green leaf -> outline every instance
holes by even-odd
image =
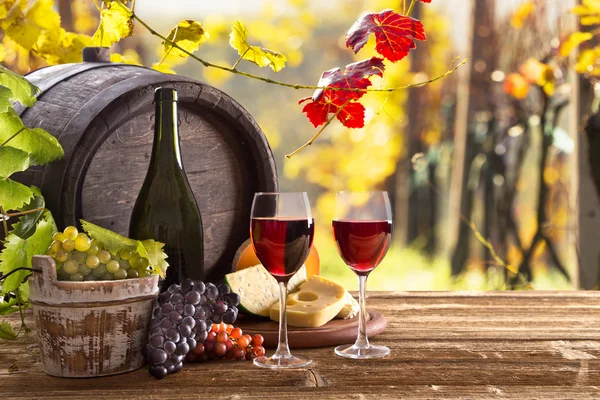
[[[137,241],[124,236],[81,219],[80,221],[84,230],[88,233],[88,235],[102,243],[103,247],[114,255],[115,255],[120,251],[125,249],[135,251],[137,247]]]
[[[167,256],[163,251],[164,244],[150,239],[151,240],[138,241],[137,246],[137,251],[140,256],[145,258],[149,260],[149,265],[152,267],[153,273],[158,274],[164,278],[166,275],[166,271],[169,265],[166,260]]]
[[[6,246],[0,254],[0,271],[5,275],[17,268],[22,267],[31,267],[32,259],[33,255],[38,255],[45,254],[52,240],[52,236],[56,231],[56,225],[50,213],[46,212],[43,219],[38,222],[35,233],[29,239],[23,239],[10,232],[4,244]],[[23,270],[14,273],[8,277],[2,283],[2,291],[6,293],[14,290],[18,288],[30,271]]]
[[[20,118],[13,109],[9,109],[9,111],[4,113],[0,113],[0,144],[6,144],[24,151],[30,154],[30,161],[32,165],[42,165],[60,158],[64,155],[64,151],[56,138],[47,132],[40,128],[30,129],[24,126]]]
[[[0,65],[0,85],[9,89],[12,93],[10,97],[11,100],[20,102],[23,106],[30,107],[36,102],[36,95],[40,93],[40,89],[21,76]],[[0,107],[0,112],[6,112],[1,109],[4,107]]]
[[[30,164],[30,158],[28,153],[16,148],[8,146],[0,146],[0,178],[7,178],[16,172],[26,171]]]
[[[190,53],[192,53],[198,50],[199,46],[209,38],[208,34],[202,27],[201,23],[193,20],[184,20],[172,29],[167,37],[167,39],[176,44]],[[169,42],[163,41],[164,50],[166,54],[187,58],[189,55],[181,50],[172,46]]]
[[[8,340],[12,340],[16,339],[17,335],[10,324],[6,322],[0,322],[0,339]]]
[[[235,21],[232,27],[229,44],[238,51],[238,53],[243,59],[253,63],[261,67],[269,66],[276,72],[277,72],[284,68],[287,58],[282,54],[257,46],[251,46],[248,42],[248,31],[245,25],[240,21]]]
[[[4,86],[0,86],[0,113],[4,113],[5,112],[9,109],[13,107],[11,100],[12,95],[12,91],[8,88]]]
[[[13,225],[12,233],[23,239],[29,238],[35,231],[37,223],[42,217],[45,211],[45,201],[40,191],[37,187],[31,187],[34,197],[27,205],[20,209],[22,211],[27,211],[35,209],[42,209],[35,212],[29,213],[24,215],[19,218],[19,222]]]
[[[20,208],[25,204],[33,197],[33,193],[30,188],[22,184],[7,178],[8,179],[0,179],[0,205],[5,211],[10,210],[15,210]]]
[[[5,301],[1,300],[0,303],[0,315],[6,315],[10,314],[19,310],[18,307],[18,301],[16,297],[12,297],[8,300],[10,301]]]
[[[93,37],[94,44],[98,46],[109,46],[132,34],[133,30],[133,12],[119,0],[104,0],[106,7],[100,11],[101,16],[99,25]]]

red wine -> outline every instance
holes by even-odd
[[[263,265],[278,281],[287,282],[302,266],[309,254],[313,242],[314,232],[314,219],[286,218],[251,218],[251,238],[257,256]]]
[[[337,244],[339,253],[345,262],[359,275],[366,275],[376,267],[384,257],[390,245],[392,229],[392,225],[391,221],[369,221],[347,220],[335,220],[332,222],[334,238]]]

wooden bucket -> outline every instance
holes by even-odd
[[[258,191],[277,191],[277,177],[274,159],[265,137],[255,121],[243,107],[226,94],[211,86],[182,76],[164,74],[142,67],[104,62],[86,62],[48,67],[30,73],[27,78],[43,90],[33,107],[19,110],[26,126],[43,128],[58,138],[65,151],[63,159],[46,166],[29,168],[26,172],[12,175],[23,183],[40,187],[59,227],[78,225],[81,218],[127,236],[131,212],[147,171],[152,147],[154,114],[153,94],[156,87],[172,87],[178,90],[181,147],[184,166],[201,212],[204,226],[205,278],[216,281],[229,272],[231,263],[237,249],[249,236],[249,216],[254,193]]]
[[[108,281],[74,282],[57,280],[56,267],[53,259],[47,256],[34,256],[32,266],[41,269],[42,273],[34,273],[30,279],[30,299],[37,328],[43,370],[47,374],[60,377],[88,377],[118,374],[138,369],[144,365],[142,350],[147,340],[147,331],[152,315],[153,303],[158,294],[158,275],[143,278]]]

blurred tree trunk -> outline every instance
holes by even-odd
[[[491,72],[495,69],[497,56],[497,48],[494,44],[494,32],[495,0],[480,1],[471,0],[471,41],[470,45],[468,89],[465,94],[466,98],[459,99],[467,103],[458,109],[467,114],[457,116],[457,126],[455,132],[455,146],[452,182],[450,192],[450,213],[460,212],[461,217],[471,220],[473,209],[473,188],[469,183],[469,179],[472,163],[477,153],[474,127],[478,117],[490,112],[489,101],[492,83],[490,77]],[[460,273],[470,256],[470,245],[471,236],[469,226],[461,221],[460,217],[453,219],[454,224],[450,226],[451,234],[458,235],[451,259],[452,271],[454,275]]]
[[[73,15],[71,6],[72,0],[58,0],[58,11],[61,17],[61,26],[66,30],[72,32],[73,30],[74,23],[73,19]]]

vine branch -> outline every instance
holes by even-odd
[[[406,14],[407,16],[411,16],[409,15],[411,14],[413,10],[417,0],[412,0],[410,5]]]
[[[136,14],[134,12],[131,16],[153,35],[161,39],[166,43],[186,54],[191,58],[202,64],[206,67],[214,68],[218,69],[249,78],[272,84],[295,89],[324,90],[340,90],[354,92],[392,92],[426,85],[442,79],[456,71],[460,67],[466,63],[468,59],[464,59],[457,65],[452,67],[454,62],[450,65],[450,69],[441,75],[431,79],[392,88],[345,88],[331,87],[312,85],[292,84],[241,71],[235,68],[220,65],[209,62],[193,54],[158,32],[151,27]]]

